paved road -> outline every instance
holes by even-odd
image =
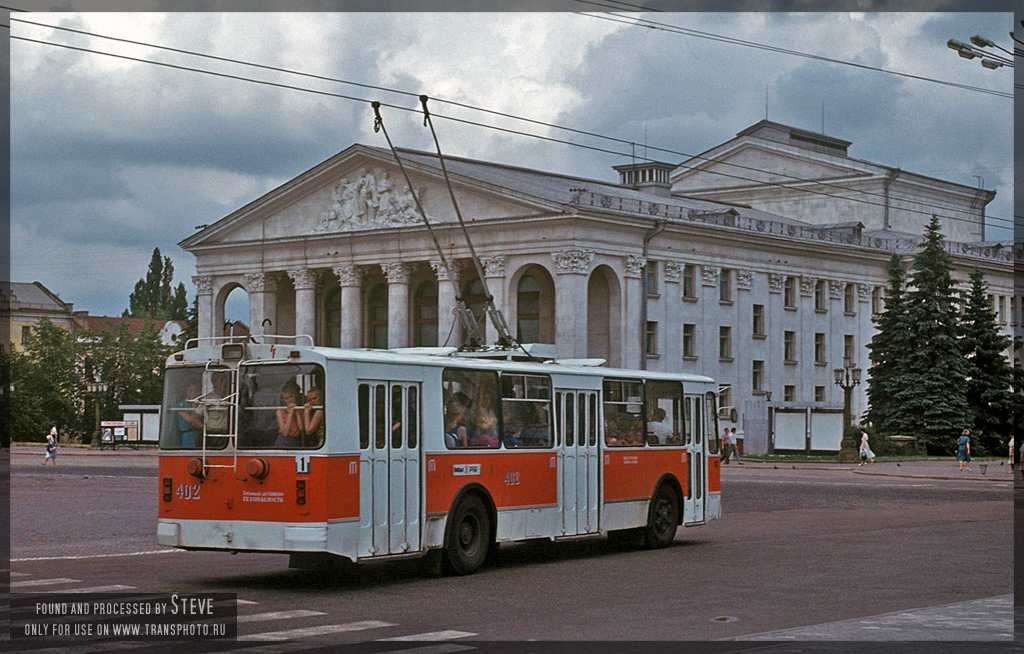
[[[471,578],[425,578],[413,563],[367,567],[356,579],[328,580],[288,571],[283,555],[183,553],[154,546],[152,506],[156,505],[155,457],[145,453],[66,454],[56,470],[38,466],[35,455],[19,454],[15,449],[12,484],[13,591],[119,588],[125,592],[167,590],[237,592],[243,641],[268,654],[343,643],[377,643],[378,651],[395,651],[402,638],[437,639],[429,653],[485,648],[483,641],[644,639],[713,641],[711,651],[814,651],[815,639],[869,640],[946,639],[963,642],[981,639],[1008,641],[1013,626],[1010,616],[1011,569],[1010,474],[959,476],[950,462],[848,466],[753,464],[725,469],[723,483],[729,496],[724,519],[699,530],[680,530],[675,547],[648,553],[599,541],[551,546],[532,543],[505,547],[499,565]],[[978,570],[962,580],[935,561],[949,548],[970,549]],[[76,510],[38,510],[52,497],[77,496]],[[508,651],[570,651],[568,642],[550,647],[540,642]],[[893,565],[858,575],[857,562],[893,560]],[[923,552],[921,561],[904,554],[915,547]]]

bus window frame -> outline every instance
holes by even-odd
[[[646,447],[646,390],[645,379],[622,377],[603,377],[600,398],[603,418],[605,423],[602,428],[604,444],[605,447],[622,448],[628,447],[639,448]],[[608,404],[628,406],[638,404],[641,435],[641,443],[609,443],[607,425],[610,416],[607,408]],[[632,402],[627,399],[613,400],[608,399],[608,383],[634,383],[640,386],[641,396],[638,402]],[[622,412],[615,411],[616,418]]]
[[[240,362],[237,369],[237,378],[239,382],[246,377],[245,373],[250,370],[256,371],[260,369],[289,366],[299,369],[299,376],[311,378],[311,383],[303,392],[302,400],[305,400],[305,394],[310,389],[315,387],[320,389],[324,402],[319,408],[324,414],[324,439],[314,446],[286,447],[275,445],[252,445],[245,443],[248,439],[243,437],[242,423],[247,411],[273,411],[276,416],[276,411],[286,407],[278,404],[254,407],[247,404],[252,398],[246,393],[242,394],[242,388],[235,389],[240,398],[237,403],[238,417],[238,425],[237,450],[248,452],[285,449],[291,451],[313,452],[325,448],[329,439],[327,423],[327,411],[326,370],[324,365],[315,361],[266,361],[250,360]],[[303,369],[309,367],[308,371]]]
[[[498,370],[493,370],[452,366],[446,366],[442,369],[440,390],[441,398],[442,421],[443,420],[448,401],[445,397],[446,391],[447,375],[451,372],[458,372],[464,374],[491,375],[494,380],[494,405],[492,409],[495,415],[497,422],[495,426],[498,434],[497,445],[474,445],[470,444],[465,447],[452,447],[445,442],[445,448],[450,451],[475,451],[500,449],[502,445],[501,430],[503,423],[501,412],[501,385],[500,374]],[[463,416],[463,420],[469,412],[473,400],[462,403],[465,412]],[[467,442],[471,438],[470,432],[471,427],[464,422],[460,422],[460,426],[465,427],[467,434]],[[459,393],[463,393],[460,388]]]
[[[533,372],[503,371],[498,371],[498,402],[500,410],[499,421],[500,447],[509,450],[546,450],[555,448],[554,398],[555,394],[554,383],[550,374]],[[507,445],[505,437],[505,427],[506,419],[504,405],[504,401],[532,403],[545,402],[546,408],[547,445]],[[524,395],[529,395],[527,382],[527,378],[543,379],[546,383],[546,389],[548,397],[543,399],[505,397],[504,391],[504,381],[506,377],[519,377],[524,379]]]

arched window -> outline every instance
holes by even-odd
[[[341,343],[341,291],[340,287],[334,287],[327,295],[325,301],[325,328],[327,347],[340,347]]]
[[[474,278],[466,283],[463,288],[463,299],[473,316],[478,326],[478,333],[482,341],[485,340],[485,330],[486,296],[483,284],[479,278]],[[465,340],[467,335],[463,335]]]
[[[386,283],[378,283],[371,290],[368,303],[369,315],[370,347],[384,349],[388,347],[388,288]]]
[[[425,281],[417,287],[414,298],[414,345],[421,347],[433,347],[438,345],[438,288],[436,283],[432,281]]]
[[[534,275],[526,274],[519,281],[517,292],[517,338],[522,343],[535,343],[540,341],[540,286]]]

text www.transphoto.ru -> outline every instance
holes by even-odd
[[[224,635],[226,631],[224,624],[197,623],[195,624],[112,624],[111,629],[112,635],[125,637],[136,636],[191,636]]]

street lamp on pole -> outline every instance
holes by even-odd
[[[100,447],[100,395],[108,391],[108,384],[98,381],[87,382],[86,392],[94,396],[95,408],[95,430],[92,437],[92,447]]]
[[[854,364],[850,357],[843,357],[843,368],[834,368],[834,383],[844,391],[843,434],[840,447],[839,458],[840,462],[851,462],[857,459],[857,448],[855,440],[849,432],[852,425],[852,389],[860,383],[862,370]]]
[[[981,58],[981,65],[986,68],[993,69],[1003,67],[1014,68],[1014,63],[1012,57],[1017,53],[1012,53],[991,40],[979,35],[975,35],[970,38],[971,45],[955,39],[948,39],[947,47],[957,52],[960,57],[967,59]],[[1009,56],[998,54],[981,48],[996,48],[1004,52]]]

